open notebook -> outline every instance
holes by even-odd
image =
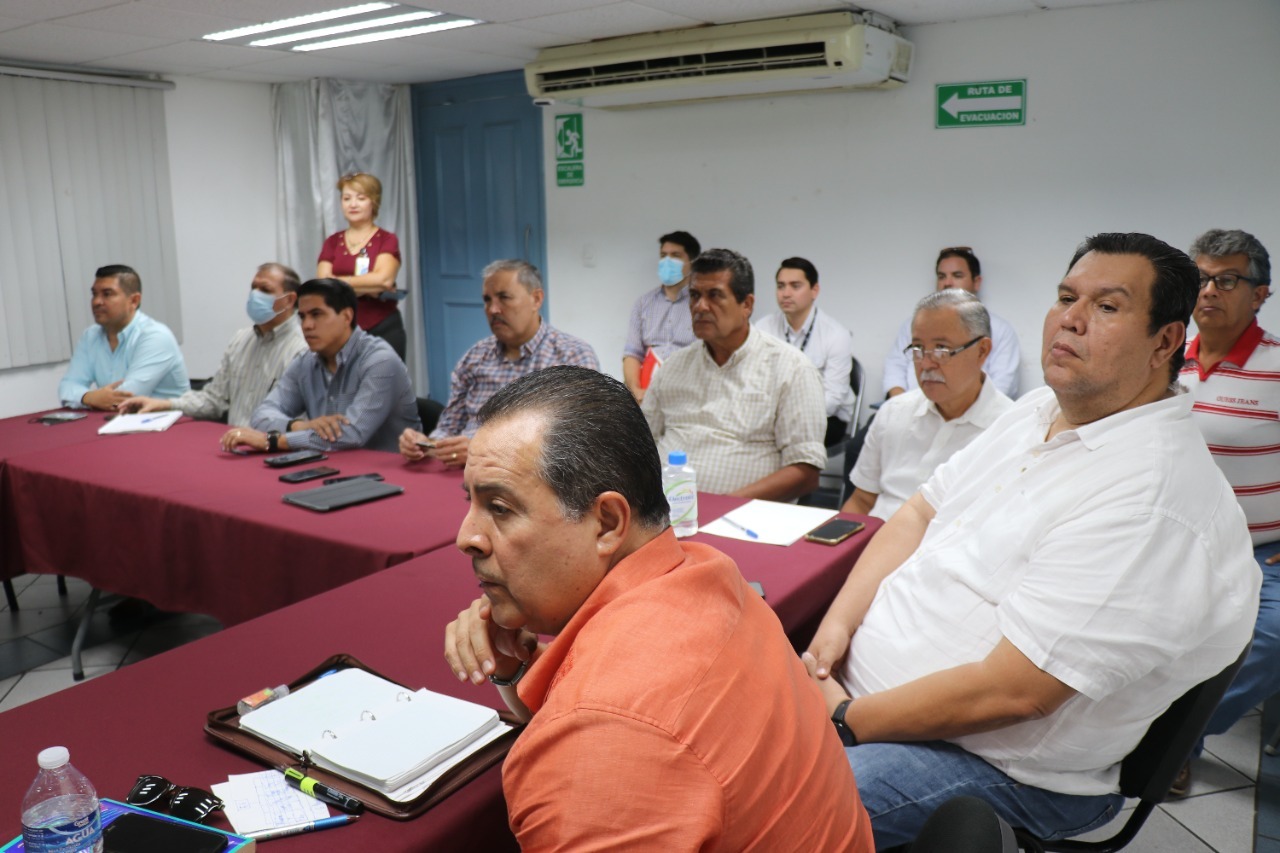
[[[294,692],[240,718],[240,727],[299,757],[306,750],[315,765],[383,792],[397,800],[410,799],[467,755],[509,730],[493,709],[422,689],[414,692],[359,668],[347,668],[318,679]]]

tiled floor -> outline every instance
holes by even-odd
[[[1280,758],[1261,755],[1262,732],[1271,733],[1280,721],[1280,702],[1271,702],[1265,715],[1257,712],[1248,715],[1228,733],[1208,739],[1205,753],[1194,766],[1192,796],[1159,806],[1127,850],[1133,853],[1280,853]],[[74,685],[68,651],[90,590],[85,583],[68,577],[68,595],[64,598],[57,593],[54,576],[25,576],[15,579],[21,609],[0,608],[0,712]],[[209,616],[175,614],[142,628],[120,630],[111,625],[107,612],[114,599],[105,598],[93,617],[82,662],[88,679],[221,630],[221,626]],[[1110,825],[1085,838],[1105,838],[1116,832],[1128,811]]]

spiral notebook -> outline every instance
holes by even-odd
[[[473,751],[509,730],[493,709],[423,689],[413,691],[364,670],[350,667],[322,677],[293,693],[240,717],[240,727],[301,758],[305,751],[313,764],[400,799],[415,793]]]

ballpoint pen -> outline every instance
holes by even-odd
[[[732,527],[744,533],[751,539],[758,539],[759,537],[756,532],[737,522],[727,516],[723,516],[722,519],[724,521]]]
[[[278,838],[347,825],[359,819],[354,815],[342,815],[334,817],[330,817],[293,825],[272,828],[244,834],[244,837],[256,840],[266,840]]]
[[[281,766],[277,768],[284,774],[287,781],[305,794],[314,798],[331,804],[345,812],[353,815],[361,813],[364,809],[363,803],[353,797],[331,788],[293,768]]]

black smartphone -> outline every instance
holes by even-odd
[[[835,545],[847,539],[861,530],[865,527],[865,523],[836,518],[821,525],[804,536],[805,540],[828,545]]]
[[[319,451],[311,450],[301,450],[266,458],[264,461],[266,465],[276,468],[290,467],[312,461],[317,461],[329,458]]]
[[[179,823],[139,813],[128,813],[121,815],[104,828],[102,837],[104,853],[189,853],[218,853],[226,848],[228,840],[226,835],[184,823]]]
[[[333,475],[339,473],[338,469],[330,467],[320,466],[286,473],[279,476],[279,481],[287,483],[300,483]]]
[[[327,486],[349,481],[360,480],[383,481],[385,477],[378,473],[367,473],[365,474],[351,475],[339,477],[334,477],[324,480],[322,485]]]

